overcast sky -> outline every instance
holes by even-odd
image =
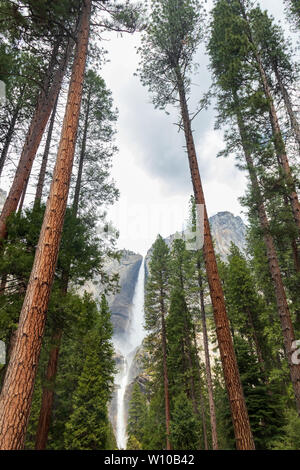
[[[121,193],[120,200],[109,211],[109,217],[120,232],[119,247],[145,254],[159,233],[164,237],[181,229],[188,212],[188,203],[192,190],[187,157],[184,148],[183,133],[178,133],[177,126],[173,125],[176,120],[176,111],[169,116],[153,107],[149,93],[134,75],[139,59],[135,49],[139,43],[139,35],[124,35],[110,34],[105,38],[110,40],[105,43],[110,61],[102,71],[108,87],[112,90],[114,101],[119,110],[117,145],[120,151],[115,158],[113,176]],[[233,159],[216,158],[217,152],[223,148],[222,133],[214,130],[214,110],[210,108],[199,115],[193,122],[194,134],[199,164],[209,216],[221,211],[230,211],[235,215],[242,215],[242,209],[237,199],[245,193],[245,175],[235,168]],[[202,46],[194,60],[200,64],[198,75],[193,79],[191,102],[191,109],[210,86],[210,73],[207,67],[208,59]],[[277,20],[284,22],[284,17],[282,0],[261,0],[261,6],[269,10]]]

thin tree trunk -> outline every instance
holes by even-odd
[[[198,355],[198,349],[197,345],[196,336],[195,326],[193,323],[193,335],[194,345],[196,352],[196,359],[199,378],[199,391],[200,405],[201,413],[202,425],[204,441],[204,446],[205,450],[209,450],[208,449],[207,426],[206,424],[205,407],[204,398],[202,390],[203,383],[202,380],[200,363]]]
[[[277,82],[283,98],[287,112],[289,116],[292,130],[293,130],[297,143],[300,150],[300,127],[295,113],[293,109],[292,103],[288,92],[282,81],[277,65],[274,60],[273,62],[273,67]]]
[[[161,321],[162,325],[161,336],[162,343],[163,361],[164,386],[165,409],[166,431],[166,449],[171,451],[171,446],[169,438],[170,438],[170,410],[169,389],[169,385],[167,365],[167,350],[166,337],[165,314],[165,309],[163,299],[161,295]]]
[[[88,124],[90,104],[91,91],[90,89],[88,96],[87,102],[87,106],[85,118],[83,135],[80,155],[79,162],[76,184],[73,203],[73,213],[76,215],[78,211],[79,201],[81,186],[83,169],[83,165],[86,151],[87,133],[88,129]]]
[[[22,193],[22,197],[21,197],[18,209],[18,213],[21,214],[24,202],[26,195],[28,185],[29,181],[29,176],[26,180],[24,188]]]
[[[12,212],[16,211],[18,204],[26,183],[26,179],[29,178],[34,159],[56,99],[58,95],[65,72],[73,47],[74,41],[70,39],[67,46],[66,51],[59,64],[57,71],[53,74],[55,66],[56,56],[58,49],[58,43],[54,49],[53,54],[51,59],[42,90],[39,96],[36,108],[28,131],[19,162],[11,188],[4,205],[0,217],[0,239],[6,238],[6,220]],[[52,75],[54,80],[51,81]]]
[[[50,351],[45,380],[43,387],[42,401],[40,411],[36,435],[35,448],[37,450],[43,450],[46,448],[50,426],[54,397],[54,393],[55,381],[57,373],[59,353],[63,330],[60,328],[54,331],[51,342],[52,346]]]
[[[58,94],[53,108],[50,122],[44,151],[42,159],[36,191],[34,203],[35,207],[40,205],[42,197],[45,178],[48,160],[50,148],[52,137],[53,130],[56,114],[58,100],[59,94]]]
[[[24,85],[21,90],[15,110],[14,110],[12,118],[5,139],[3,148],[1,153],[0,160],[0,178],[2,175],[2,173],[4,165],[5,164],[9,148],[9,147],[11,143],[15,128],[16,122],[18,118],[22,105],[22,102],[26,87],[26,85]]]
[[[44,331],[46,316],[57,259],[69,190],[77,133],[88,44],[88,40],[90,24],[91,0],[85,0],[82,5],[82,10],[77,43],[60,143],[48,201],[34,262],[21,313],[15,346],[11,358],[0,398],[0,449],[19,449],[23,447],[31,404],[35,378],[38,364]]]
[[[218,443],[217,430],[216,415],[215,404],[213,394],[213,387],[211,371],[210,356],[209,352],[208,339],[204,298],[203,285],[202,281],[200,261],[198,260],[197,266],[198,272],[198,281],[200,296],[200,303],[201,315],[202,329],[204,350],[205,360],[206,374],[206,378],[208,390],[209,405],[210,411],[210,418],[212,437],[213,450],[218,450]]]
[[[280,320],[283,337],[285,353],[288,362],[292,384],[293,386],[298,413],[300,416],[300,365],[294,364],[292,360],[292,355],[295,350],[295,336],[287,301],[278,259],[272,235],[271,236],[269,223],[263,201],[252,157],[248,149],[247,143],[246,130],[239,112],[237,110],[237,120],[243,148],[247,165],[253,190],[257,198],[257,208],[259,219],[263,232],[263,236],[266,247],[267,256],[271,275],[274,287],[277,307]]]
[[[247,315],[249,323],[252,333],[252,337],[254,342],[255,348],[255,350],[261,370],[265,373],[265,361],[264,361],[261,349],[256,330],[253,319],[252,313],[249,307],[247,309]]]
[[[243,0],[239,0],[242,14],[244,19],[247,23],[248,27],[248,38],[253,47],[255,57],[258,67],[265,95],[269,104],[269,113],[273,136],[275,149],[277,155],[278,163],[284,174],[287,188],[287,192],[289,199],[294,219],[297,227],[300,233],[300,206],[294,179],[292,175],[286,150],[278,118],[268,80],[261,58],[252,35],[251,28],[244,5]]]
[[[204,209],[204,245],[203,249],[207,275],[214,314],[218,342],[226,386],[230,404],[235,435],[237,449],[242,450],[249,450],[255,448],[246,405],[241,383],[226,310],[224,296],[217,266],[207,213],[202,185],[199,171],[193,136],[191,126],[187,105],[184,86],[180,72],[177,71],[178,90],[180,99],[181,112],[184,128],[187,150],[196,204],[203,205]]]

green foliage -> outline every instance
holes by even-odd
[[[197,450],[199,447],[199,424],[193,412],[192,406],[185,393],[181,392],[174,400],[173,407],[171,425],[171,442],[174,449],[179,450]]]
[[[110,314],[105,296],[102,296],[98,321],[94,330],[88,333],[85,339],[85,355],[83,368],[78,381],[78,385],[74,394],[73,401],[73,411],[66,425],[65,432],[65,444],[67,449],[88,450],[97,450],[106,449],[108,444],[110,426],[109,426],[107,409],[108,401],[111,396],[113,380],[113,375],[115,371],[113,360],[113,355],[114,351],[110,341],[112,334],[112,326],[110,322]]]
[[[134,447],[137,447],[137,449],[141,449],[142,442],[144,441],[145,426],[147,417],[147,402],[145,394],[141,390],[139,384],[136,382],[133,387],[129,404],[128,416],[127,431],[128,436],[127,449],[134,450]]]
[[[272,449],[277,450],[300,450],[300,422],[299,417],[296,411],[292,410],[287,410],[285,418],[285,423],[280,432],[281,435],[272,443]]]
[[[187,88],[190,82],[188,78],[188,73],[193,69],[192,58],[198,46],[203,34],[203,18],[201,4],[195,0],[179,0],[175,2],[172,0],[153,0],[151,4],[152,8],[147,28],[142,38],[142,46],[138,49],[142,59],[140,66],[139,73],[143,85],[147,87],[153,96],[152,100],[156,107],[165,110],[166,104],[176,104],[178,81],[178,73],[181,74]]]

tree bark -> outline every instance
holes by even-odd
[[[42,197],[45,178],[48,160],[51,142],[56,113],[59,94],[58,93],[52,112],[51,118],[48,131],[47,138],[41,164],[38,181],[36,189],[35,199],[34,202],[34,206],[40,206],[41,201]]]
[[[27,180],[29,178],[35,156],[41,140],[47,123],[60,89],[65,72],[73,47],[74,41],[70,39],[67,46],[66,51],[60,62],[56,72],[54,73],[55,64],[58,47],[58,43],[54,48],[52,56],[42,89],[40,93],[35,111],[29,128],[15,175],[11,188],[4,205],[0,217],[0,239],[6,238],[6,221],[10,214],[16,210]]]
[[[18,209],[18,213],[21,214],[24,202],[26,195],[28,185],[29,181],[29,176],[26,180],[24,188],[22,193],[22,197],[21,197]]]
[[[257,210],[265,244],[271,277],[273,282],[278,313],[280,320],[283,337],[285,354],[288,362],[291,380],[293,387],[298,413],[300,416],[300,365],[293,364],[292,359],[292,355],[295,350],[294,342],[295,338],[294,330],[287,301],[286,295],[274,242],[270,230],[269,223],[263,201],[252,157],[248,149],[247,143],[246,130],[241,116],[238,111],[236,113],[240,135],[251,182],[252,187],[257,199]]]
[[[242,14],[248,26],[248,38],[253,47],[255,57],[258,67],[265,95],[269,104],[269,113],[273,136],[275,149],[279,166],[283,171],[287,188],[287,192],[289,199],[294,219],[299,232],[300,232],[300,206],[294,179],[290,167],[288,158],[279,123],[279,121],[275,107],[273,97],[270,88],[268,78],[263,65],[262,60],[253,38],[250,25],[244,5],[243,0],[239,0]]]
[[[55,330],[52,337],[52,345],[49,356],[46,373],[45,382],[43,386],[42,402],[41,405],[36,435],[35,450],[43,450],[46,448],[50,426],[54,397],[54,393],[55,381],[57,373],[59,353],[63,330],[59,328],[60,329]]]
[[[3,147],[0,158],[0,176],[1,178],[2,174],[3,169],[7,156],[14,132],[16,123],[17,120],[22,106],[22,102],[26,87],[26,85],[24,85],[21,90],[15,110],[14,110],[12,118],[6,135]]]
[[[292,103],[288,92],[282,81],[277,65],[275,61],[273,61],[273,67],[277,82],[283,98],[285,105],[286,109],[290,119],[291,127],[295,136],[295,138],[300,150],[300,127],[295,113],[293,109]]]
[[[197,266],[198,272],[198,281],[200,296],[200,303],[201,315],[202,329],[204,350],[205,360],[206,373],[206,377],[208,392],[209,403],[210,413],[210,418],[212,437],[213,450],[218,450],[218,445],[217,428],[216,417],[215,404],[213,394],[213,387],[211,371],[210,358],[208,343],[208,339],[204,298],[203,285],[202,281],[200,261],[198,260]]]
[[[23,447],[33,393],[35,379],[43,337],[47,311],[60,243],[69,189],[76,141],[88,44],[89,31],[90,25],[91,0],[85,0],[82,5],[82,10],[77,43],[60,143],[49,197],[33,266],[20,317],[15,346],[9,363],[5,381],[0,398],[0,449],[19,449]]]
[[[202,388],[203,384],[201,374],[201,370],[199,358],[198,353],[198,349],[197,345],[196,336],[195,326],[193,323],[193,335],[194,345],[196,352],[196,359],[198,371],[199,379],[199,390],[200,406],[201,412],[202,426],[204,441],[204,450],[208,450],[207,426],[206,424],[205,407],[204,398]]]
[[[37,450],[44,450],[46,447],[50,428],[55,388],[55,382],[57,374],[61,339],[63,334],[63,329],[61,328],[54,331],[53,336],[53,343],[56,345],[50,351],[46,374],[46,383],[43,387],[42,402],[39,417],[38,428],[37,428],[35,448]],[[89,100],[85,119],[84,130],[79,166],[77,175],[76,186],[73,203],[73,214],[76,218],[78,211],[79,201],[83,168],[83,163],[85,154],[89,112]],[[69,267],[62,275],[62,295],[65,296],[68,290],[69,276]]]
[[[89,91],[87,103],[87,106],[85,118],[83,135],[80,155],[79,162],[77,177],[75,190],[73,204],[73,211],[74,215],[77,215],[79,204],[79,202],[81,186],[83,170],[83,165],[85,156],[86,148],[87,137],[88,125],[89,113],[90,107],[90,103],[91,91]]]
[[[187,105],[183,81],[180,72],[177,70],[177,81],[180,100],[181,113],[183,122],[187,151],[196,204],[203,205],[204,209],[204,245],[203,249],[207,275],[214,314],[218,342],[226,386],[230,404],[237,449],[240,450],[250,450],[255,448],[246,405],[241,383],[226,310],[224,296],[218,271],[210,229],[203,190],[198,165],[195,147]]]

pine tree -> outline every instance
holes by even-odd
[[[127,431],[128,437],[127,450],[133,450],[133,447],[138,447],[140,450],[144,440],[144,436],[146,420],[147,416],[147,402],[145,394],[141,390],[139,385],[136,381],[133,386],[133,387],[129,404],[128,417]]]
[[[0,423],[1,435],[0,444],[3,449],[22,448],[30,409],[37,363],[39,357],[45,322],[45,315],[48,305],[60,241],[66,207],[72,165],[74,154],[84,73],[88,42],[91,4],[87,0],[82,10],[79,38],[77,45],[64,122],[56,167],[53,178],[53,183],[50,194],[38,245],[35,260],[21,314],[16,341],[8,368],[0,399]],[[21,401],[15,398],[14,388],[23,390]],[[24,365],[21,375],[18,364],[23,362],[22,357],[24,357]],[[30,337],[30,341],[24,341],[23,331],[27,331],[26,338]],[[22,409],[22,413],[17,413],[17,409]],[[35,332],[40,332],[37,338]]]
[[[210,42],[209,49],[216,82],[223,92],[219,96],[220,122],[234,119],[238,129],[239,135],[234,132],[227,133],[228,147],[225,154],[229,152],[233,144],[242,148],[251,182],[252,203],[259,218],[265,243],[270,272],[273,280],[279,317],[281,324],[284,341],[286,356],[288,360],[297,406],[299,410],[299,367],[291,361],[295,336],[286,294],[280,270],[279,262],[274,241],[271,232],[265,204],[265,196],[262,192],[262,186],[258,176],[260,168],[255,165],[254,158],[257,154],[264,155],[267,159],[270,153],[273,158],[273,153],[268,146],[264,147],[262,143],[262,130],[256,128],[256,122],[252,123],[254,110],[256,105],[255,115],[259,111],[264,114],[267,109],[269,116],[275,109],[273,103],[270,109],[270,102],[261,99],[261,90],[250,91],[255,79],[263,79],[265,71],[259,68],[259,75],[253,64],[253,59],[258,66],[261,58],[257,49],[251,61],[252,50],[255,46],[248,21],[240,2],[226,2],[219,0],[213,12],[212,35]],[[278,147],[274,144],[274,152],[278,155]],[[264,92],[269,83],[265,83]],[[244,57],[250,57],[247,62]],[[274,129],[271,125],[274,137]]]
[[[169,269],[168,265],[169,259],[169,250],[161,236],[159,236],[154,244],[150,263],[149,264],[150,271],[146,286],[145,303],[145,326],[151,333],[160,337],[158,346],[161,351],[159,357],[162,363],[163,371],[164,397],[165,408],[166,438],[166,446],[167,450],[171,449],[169,440],[170,432],[170,409],[169,386],[167,363],[167,347],[166,324],[166,319],[168,304],[168,285]]]
[[[86,347],[84,364],[83,369],[78,382],[78,386],[74,396],[73,407],[73,411],[66,425],[65,438],[66,448],[80,450],[102,450],[107,448],[109,433],[109,427],[107,405],[111,396],[113,380],[113,374],[115,371],[113,360],[113,347],[110,341],[112,334],[112,326],[110,322],[110,312],[104,294],[101,299],[99,322],[96,329],[89,334],[85,340]]]
[[[235,429],[238,449],[252,449],[254,445],[241,384],[226,311],[224,298],[216,261],[206,208],[205,199],[199,171],[193,135],[191,125],[191,117],[188,109],[187,98],[190,82],[188,75],[192,67],[192,59],[203,33],[201,25],[202,20],[199,3],[192,0],[181,0],[175,3],[169,0],[157,0],[152,3],[153,8],[150,23],[145,34],[140,52],[142,56],[142,68],[140,72],[142,83],[147,86],[154,96],[153,101],[156,106],[164,109],[167,104],[174,104],[179,102],[182,122],[186,141],[186,145],[196,204],[204,206],[204,255],[207,275],[214,312],[218,340]]]

